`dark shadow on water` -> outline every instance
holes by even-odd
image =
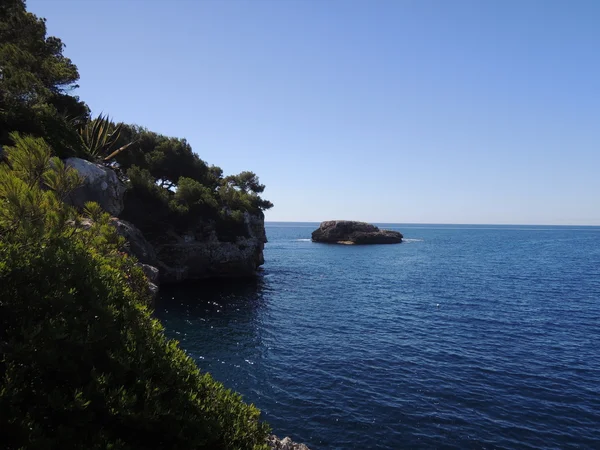
[[[183,348],[203,357],[207,360],[217,359],[221,360],[226,355],[238,354],[241,347],[247,346],[256,349],[261,348],[261,331],[267,303],[265,294],[269,291],[266,280],[262,277],[251,279],[215,280],[196,282],[189,282],[173,285],[162,286],[159,297],[155,305],[154,315],[160,320],[165,328],[167,335],[180,341]]]
[[[264,294],[268,289],[267,282],[261,275],[253,278],[225,279],[219,279],[195,281],[189,281],[178,284],[161,285],[159,296],[154,307],[157,311],[167,308],[176,310],[180,307],[190,308],[212,305],[216,302],[223,307],[244,305],[245,308],[259,308],[264,302]]]
[[[243,394],[248,401],[257,402],[260,398],[256,387],[262,385],[255,380],[263,380],[265,376],[262,362],[267,356],[268,349],[264,344],[263,334],[265,318],[268,313],[268,281],[261,277],[253,279],[220,280],[178,284],[161,287],[160,297],[155,306],[155,315],[162,323],[168,336],[179,341],[181,346],[196,362],[201,370],[210,372],[215,379],[224,383],[227,387]]]

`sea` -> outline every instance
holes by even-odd
[[[175,338],[202,369],[258,407],[277,435],[307,444],[311,450],[364,449],[600,449],[600,227],[377,224],[404,233],[403,244],[363,246],[330,245],[311,242],[310,237],[318,223],[266,223],[265,267],[257,279],[163,287],[155,311],[170,337]]]

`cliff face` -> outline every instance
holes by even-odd
[[[264,262],[263,249],[267,241],[264,225],[264,213],[251,214],[245,212],[239,236],[228,236],[227,240],[220,239],[215,221],[200,219],[196,227],[184,233],[178,233],[167,229],[163,235],[147,237],[132,223],[115,217],[113,224],[126,241],[125,251],[137,257],[144,269],[154,273],[149,267],[158,268],[158,276],[154,275],[154,282],[170,283],[211,278],[238,277],[246,277],[255,275],[257,270]],[[83,180],[83,184],[74,194],[70,200],[75,206],[82,207],[86,201],[95,201],[110,214],[116,216],[123,210],[125,188],[112,169],[75,158],[70,158],[66,163],[78,171]]]
[[[252,276],[264,262],[263,249],[267,241],[264,226],[264,214],[252,215],[245,213],[244,220],[245,236],[238,236],[230,241],[223,241],[219,239],[215,225],[209,222],[199,229],[183,234],[170,233],[161,238],[161,242],[154,245],[156,250],[162,282],[175,282],[211,278],[236,277]]]

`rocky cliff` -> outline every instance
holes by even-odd
[[[105,166],[77,158],[68,158],[66,164],[78,171],[83,181],[82,185],[72,194],[69,200],[74,206],[81,207],[88,201],[95,201],[106,211],[115,217],[112,221],[117,230],[127,241],[125,251],[136,256],[153,282],[169,283],[220,277],[237,277],[252,276],[264,262],[263,251],[264,245],[267,241],[264,226],[264,214],[260,212],[256,214],[244,213],[239,235],[229,236],[226,241],[219,237],[216,223],[212,220],[199,220],[196,226],[184,232],[176,232],[167,227],[162,235],[145,236],[134,224],[118,218],[123,209],[126,187],[119,179],[114,171]]]
[[[264,226],[264,216],[262,212],[256,215],[244,214],[244,233],[234,239],[227,241],[220,240],[214,222],[209,221],[184,234],[170,232],[159,239],[154,244],[161,274],[161,282],[176,282],[212,278],[252,276],[264,262],[263,251],[264,245],[267,241]]]
[[[319,228],[312,233],[312,240],[315,242],[345,244],[355,244],[359,245],[376,244],[388,244],[401,243],[403,235],[397,231],[385,230],[381,230],[374,225],[362,222],[350,221],[325,221],[320,224]]]

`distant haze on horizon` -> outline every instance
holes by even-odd
[[[318,222],[336,218],[384,223],[600,225],[600,2],[591,0],[571,1],[341,1],[285,0],[173,1],[27,0],[28,10],[47,19],[48,32],[66,43],[65,54],[78,66],[81,78],[77,92],[95,113],[108,112],[114,120],[140,124],[163,134],[186,138],[200,157],[230,174],[252,169],[267,187],[264,196],[276,205],[265,214],[268,221]]]

